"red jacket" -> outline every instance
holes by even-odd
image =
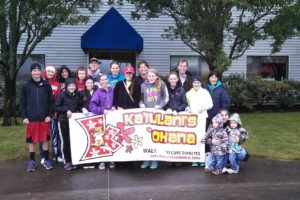
[[[46,70],[44,68],[43,75],[44,79],[48,81],[48,83],[51,85],[52,91],[55,99],[56,101],[61,92],[60,85],[56,80],[57,72],[56,68],[55,71],[55,73],[53,77],[54,78],[48,79],[46,74]]]
[[[86,68],[85,71],[85,73],[86,75],[83,81],[79,80],[78,75],[78,69],[77,67],[76,74],[76,83],[78,91],[80,91],[84,89],[85,87],[85,80],[86,80],[88,76],[88,72]]]

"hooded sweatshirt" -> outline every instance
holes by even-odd
[[[55,68],[55,72],[53,78],[49,79],[48,79],[47,75],[46,70],[47,67],[46,67],[43,72],[43,76],[51,86],[52,90],[55,100],[57,100],[59,95],[60,95],[61,91],[60,84],[59,84],[57,80],[56,82],[57,75],[57,71],[55,67],[54,70]]]
[[[68,85],[72,83],[74,83],[76,86],[76,82],[74,78],[67,78],[65,82],[66,84],[66,90],[62,92],[58,98],[58,99],[55,104],[55,111],[58,112],[58,119],[59,121],[68,122],[67,113],[67,112],[69,109],[72,113],[81,111],[82,104],[79,95],[77,91],[77,89],[73,92],[68,91]]]
[[[157,90],[155,86],[155,83],[150,83],[147,81],[144,82],[141,86],[141,99],[139,105],[141,107],[145,106],[147,108],[153,108],[156,106],[158,106],[162,109],[168,103],[169,99],[168,89],[167,88],[165,83],[161,80],[160,79],[161,83],[160,91]]]
[[[90,101],[89,107],[89,111],[97,115],[101,115],[104,114],[104,110],[111,110],[111,109],[113,105],[113,90],[111,86],[108,86],[107,90],[103,88],[98,88],[94,93]]]
[[[116,76],[115,77],[111,74],[113,73],[109,73],[108,77],[109,85],[113,87],[111,88],[115,88],[115,85],[118,83],[116,82],[123,81],[125,79],[124,75],[120,73]]]
[[[65,78],[62,77],[61,74],[64,69],[66,69],[68,72],[69,76],[68,78],[72,77],[71,76],[71,72],[69,68],[65,65],[61,65],[59,69],[58,70],[58,74],[57,81],[59,82],[61,89],[61,91],[64,91],[65,89]]]
[[[99,77],[101,74],[101,70],[98,68],[93,76],[91,69],[88,69],[88,76],[93,79],[93,80],[95,83],[99,83],[100,82],[100,78]]]
[[[85,81],[87,79],[88,75],[88,71],[89,70],[85,69],[85,74],[86,75],[84,79],[84,80],[80,80],[78,77],[78,68],[76,71],[76,83],[78,91],[80,91],[84,89],[85,87]]]
[[[226,155],[228,143],[228,136],[226,132],[223,127],[223,119],[221,115],[222,114],[217,114],[212,120],[217,122],[218,123],[218,127],[214,128],[213,126],[210,126],[205,136],[205,143],[211,145],[211,151],[213,155],[218,156]],[[222,142],[218,145],[213,145],[212,142],[213,139],[217,139],[221,141]]]

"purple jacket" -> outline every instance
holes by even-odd
[[[109,86],[107,92],[106,90],[102,88],[98,88],[93,94],[89,104],[89,108],[90,112],[91,112],[98,115],[103,114],[104,110],[111,110],[111,109],[113,105],[113,90],[111,86]]]

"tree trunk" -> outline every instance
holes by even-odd
[[[17,96],[16,91],[16,77],[11,78],[8,73],[6,76],[5,74],[5,80],[4,95],[3,114],[3,121],[2,126],[9,126],[18,124],[16,116],[17,116],[16,107],[16,100]]]

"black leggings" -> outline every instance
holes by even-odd
[[[69,124],[68,122],[59,121],[58,128],[59,128],[59,132],[61,144],[61,150],[63,158],[67,164],[68,161],[69,162],[71,162],[71,154],[70,141]]]

